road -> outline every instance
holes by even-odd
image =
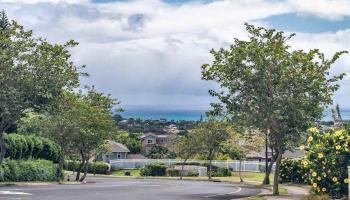
[[[224,200],[237,199],[254,195],[260,193],[260,189],[255,188],[251,186],[247,186],[240,184],[234,185],[236,184],[201,181],[190,181],[146,179],[134,179],[102,178],[97,178],[89,177],[86,184],[72,185],[57,185],[35,186],[18,186],[0,187],[0,200],[5,199],[24,199],[47,200],[95,200],[99,199],[112,200],[215,200],[220,199]]]

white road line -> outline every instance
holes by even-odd
[[[15,191],[17,192],[11,191],[0,191],[0,194],[5,195],[33,195],[29,193],[19,192]]]
[[[228,195],[240,192],[242,189],[243,188],[239,187],[238,188],[236,191],[227,193],[217,194],[213,195],[203,196],[206,198],[220,196]]]

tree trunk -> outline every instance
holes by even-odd
[[[239,174],[240,182],[244,182],[241,175],[241,169],[242,163],[242,159],[240,159],[239,162]]]
[[[6,148],[4,138],[4,131],[2,130],[0,130],[0,163],[1,165],[5,157],[6,152]]]
[[[269,177],[272,170],[273,164],[275,163],[276,159],[276,154],[273,154],[271,158],[271,162],[269,164],[266,173],[265,171],[265,176],[263,182],[263,184],[269,185],[270,183],[270,179]]]
[[[87,172],[89,160],[88,158],[85,162],[84,167],[84,173],[82,177],[81,177],[79,181],[82,182],[83,182],[87,175]]]
[[[76,177],[76,181],[79,181],[80,177],[80,174],[83,168],[86,161],[85,156],[82,150],[80,150],[81,158],[82,159],[78,170],[77,173]]]
[[[274,176],[273,193],[275,195],[279,195],[279,181],[280,167],[283,151],[282,153],[281,149],[277,149],[279,150],[275,153],[277,154],[276,164]]]
[[[57,174],[57,180],[59,183],[62,179],[62,175],[64,163],[64,152],[61,147],[61,153],[59,163],[59,170]]]
[[[208,177],[210,181],[212,178],[212,158],[210,158],[209,161],[209,172]]]
[[[184,175],[184,166],[187,160],[188,159],[184,159],[184,161],[182,163],[181,171],[180,176],[180,180],[182,180]]]

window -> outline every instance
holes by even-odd
[[[121,158],[121,154],[119,152],[117,155],[118,160],[119,159]]]
[[[153,140],[149,140],[151,139],[147,140],[148,145],[149,144],[152,144],[153,142]]]

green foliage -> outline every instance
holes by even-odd
[[[140,174],[142,176],[164,176],[166,175],[166,171],[167,167],[163,164],[150,164],[148,165],[147,165],[143,168],[141,169]]]
[[[293,50],[287,43],[295,34],[287,34],[281,31],[245,24],[247,32],[249,33],[248,40],[235,39],[229,49],[210,50],[214,59],[211,64],[203,64],[202,69],[202,79],[210,81],[214,81],[220,85],[220,90],[209,90],[210,95],[218,98],[219,103],[212,103],[212,114],[226,116],[242,129],[251,129],[268,134],[270,145],[276,154],[276,175],[279,176],[279,168],[283,153],[299,145],[307,129],[322,118],[324,106],[332,103],[332,95],[340,87],[336,82],[344,77],[344,72],[330,77],[330,68],[346,51],[337,52],[329,59],[317,49],[312,49],[308,51],[300,50]],[[274,184],[273,193],[278,195],[278,176]]]
[[[303,198],[303,200],[331,200],[333,199],[329,196],[327,195],[317,195],[311,194],[313,195],[309,195]]]
[[[310,181],[313,187],[313,191],[318,194],[327,194],[333,197],[337,198],[348,195],[348,175],[347,168],[350,164],[350,154],[349,147],[350,141],[349,130],[340,129],[338,130],[331,129],[326,133],[321,133],[315,128],[310,128],[309,131],[310,136],[308,137],[306,147],[302,146],[307,152],[307,160],[305,160],[305,164],[310,170]]]
[[[92,173],[92,174],[96,173],[97,174],[108,174],[109,172],[109,168],[108,164],[107,164],[103,162],[98,162],[94,163],[89,163],[88,166],[88,173]],[[78,161],[79,162],[71,161],[65,161],[64,168],[66,170],[72,171],[76,171],[79,170],[79,167],[81,163]]]
[[[122,131],[120,132],[118,132],[118,134],[116,138],[116,141],[127,146],[127,147],[130,151],[130,153],[134,154],[141,153],[143,148],[141,142],[138,138],[139,134],[129,134],[128,132]]]
[[[165,158],[172,159],[176,158],[176,153],[174,152],[169,151],[168,148],[161,146],[154,146],[153,148],[149,150],[146,156],[147,158],[156,159],[161,159]]]
[[[229,169],[225,168],[218,167],[220,168],[217,168],[214,172],[212,176],[217,177],[226,177],[231,176],[231,171]]]
[[[33,37],[32,31],[27,31],[20,25],[13,21],[9,23],[2,20],[6,18],[4,12],[2,12],[0,18],[2,28],[0,32],[0,61],[1,65],[0,82],[1,87],[0,94],[0,136],[17,121],[23,114],[29,110],[37,110],[49,107],[47,105],[54,105],[58,100],[64,89],[72,89],[79,86],[79,67],[75,66],[71,60],[71,56],[68,49],[77,45],[75,41],[70,41],[62,45],[58,44],[51,44],[46,40],[40,37],[38,38]],[[5,152],[3,146],[2,137],[0,137],[0,144],[1,148],[0,163]]]
[[[53,181],[57,180],[57,176],[59,168],[58,168],[57,164],[53,164],[51,161],[43,160],[15,160],[5,159],[5,161],[1,164],[0,169],[0,181]]]
[[[283,183],[297,183],[301,184],[310,183],[309,180],[309,170],[306,165],[305,167],[304,164],[304,160],[300,159],[294,159],[284,158],[281,163],[280,178],[280,182]]]
[[[27,159],[32,158],[49,160],[54,162],[58,162],[60,154],[60,149],[58,145],[49,139],[32,135],[7,134],[4,138],[6,147],[7,149],[5,157],[13,159]]]

